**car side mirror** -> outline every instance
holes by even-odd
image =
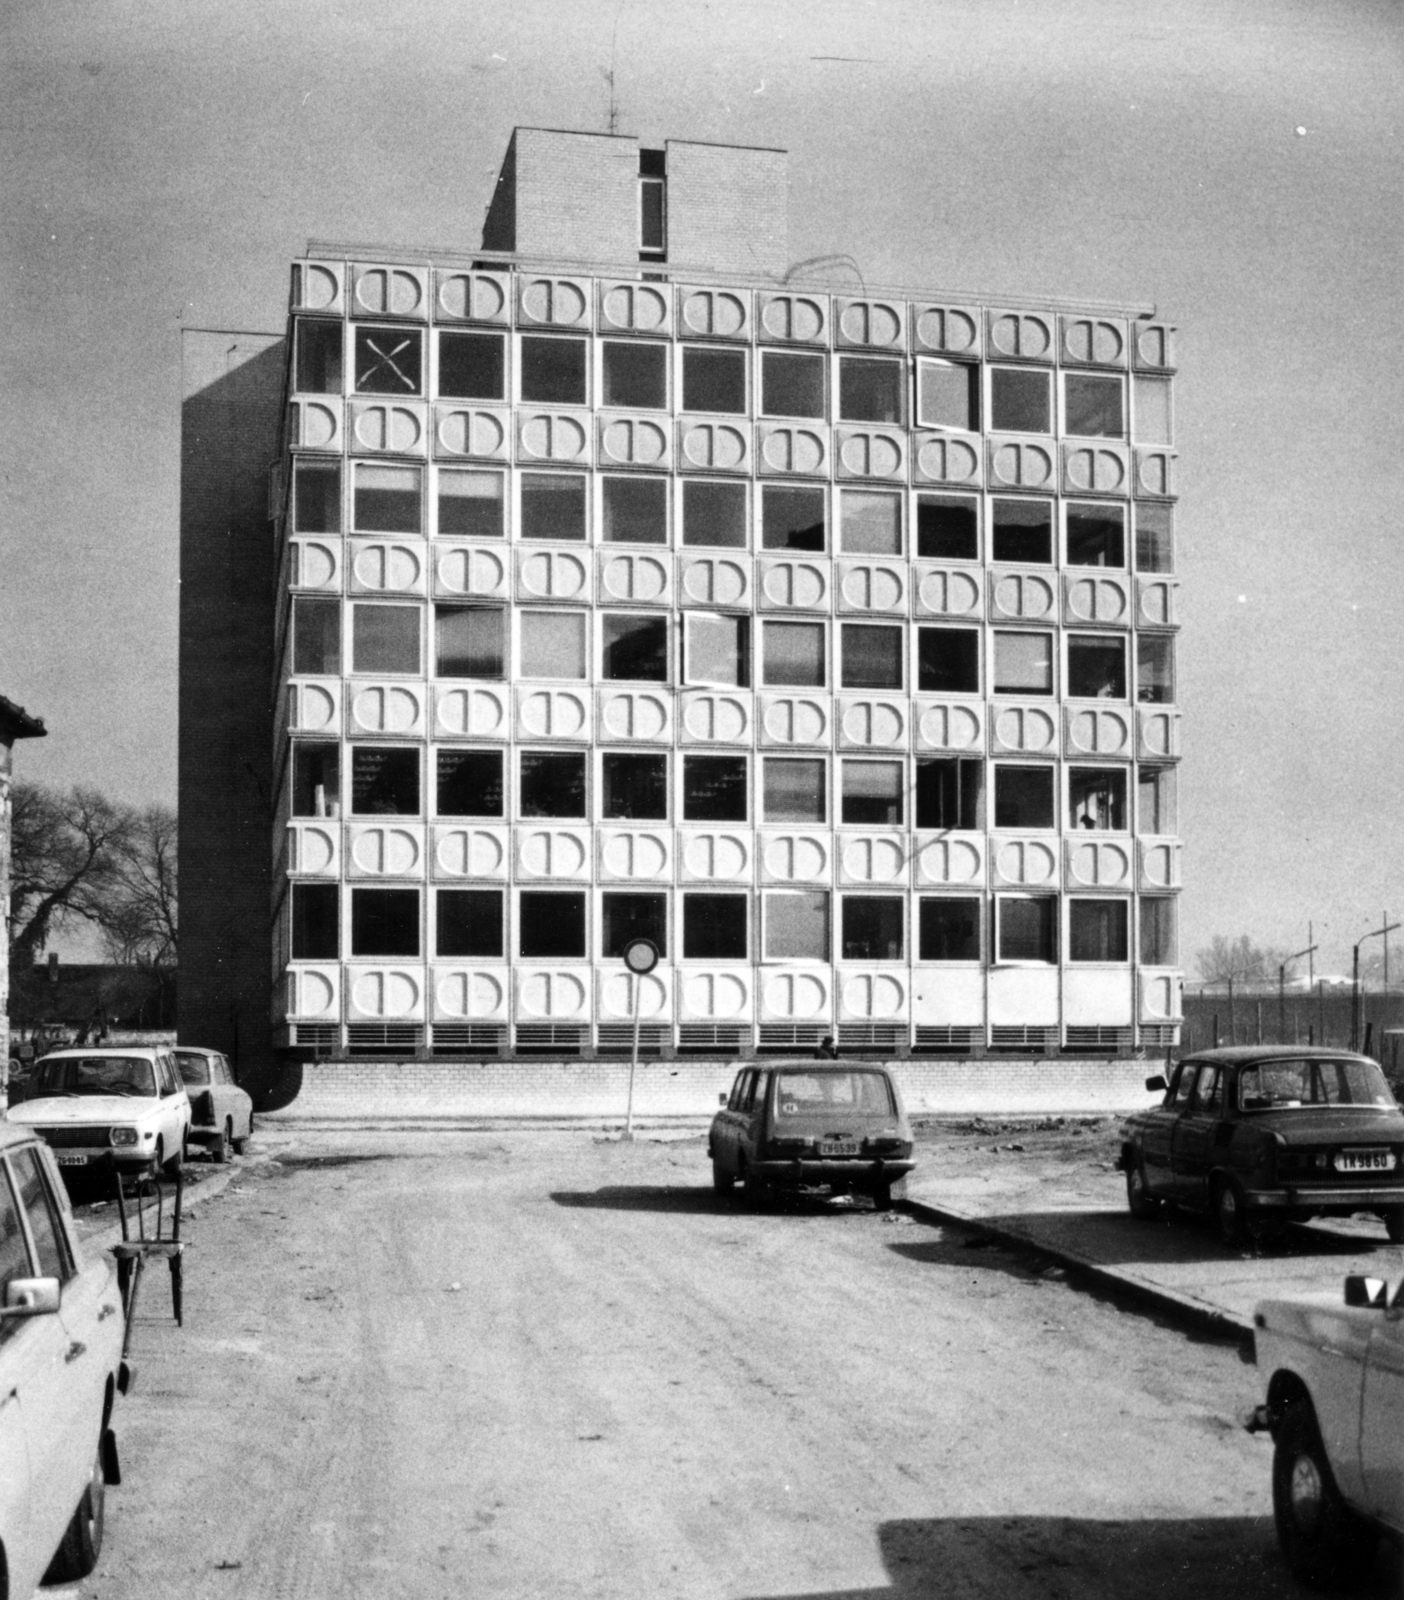
[[[728,1102],[728,1094],[725,1092],[719,1092],[718,1097],[718,1105],[725,1107]]]
[[[1344,1280],[1344,1304],[1349,1307],[1384,1308],[1387,1302],[1387,1283],[1384,1279],[1358,1274],[1349,1274]]]
[[[1147,1091],[1164,1092],[1167,1087],[1167,1080],[1162,1075],[1153,1075],[1145,1079],[1145,1087]]]
[[[0,1308],[0,1318],[17,1319],[59,1312],[60,1306],[60,1283],[57,1277],[12,1278],[5,1288],[4,1306]]]

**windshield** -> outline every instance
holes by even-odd
[[[891,1116],[896,1113],[886,1075],[873,1071],[855,1070],[846,1072],[818,1072],[785,1071],[778,1074],[776,1102],[781,1115],[821,1114],[832,1111],[855,1112]]]
[[[210,1085],[210,1069],[208,1060],[205,1056],[191,1053],[175,1052],[176,1059],[182,1081],[187,1086],[196,1087]]]
[[[56,1057],[41,1061],[36,1070],[35,1098],[47,1095],[128,1095],[154,1097],[156,1093],[152,1064],[146,1059],[110,1056],[88,1057]]]
[[[1243,1111],[1329,1105],[1340,1106],[1392,1107],[1397,1104],[1379,1067],[1374,1062],[1336,1059],[1306,1059],[1268,1062],[1242,1070],[1239,1080],[1239,1104]]]

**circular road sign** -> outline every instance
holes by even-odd
[[[640,975],[650,973],[659,962],[659,952],[657,946],[650,939],[640,938],[629,942],[623,953],[623,959],[630,972]]]

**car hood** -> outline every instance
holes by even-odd
[[[29,1125],[62,1126],[134,1121],[159,1109],[160,1102],[154,1099],[128,1096],[83,1096],[45,1098],[25,1101],[9,1109],[8,1121]]]
[[[1243,1113],[1240,1119],[1244,1124],[1280,1135],[1288,1145],[1317,1145],[1325,1142],[1355,1144],[1399,1143],[1404,1140],[1404,1113],[1397,1109],[1362,1107],[1329,1108],[1325,1107],[1301,1107]]]

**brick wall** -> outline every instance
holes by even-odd
[[[638,141],[634,138],[521,128],[514,135],[515,250],[526,255],[556,255],[593,260],[636,260],[639,252],[638,188]]]
[[[284,1115],[290,1118],[557,1117],[624,1118],[629,1070],[627,1061],[501,1061],[481,1062],[321,1062],[305,1065],[302,1090]],[[1117,1113],[1145,1105],[1144,1079],[1155,1065],[1141,1059],[1010,1059],[902,1061],[892,1064],[909,1111],[914,1114],[999,1113]],[[640,1063],[635,1084],[635,1116],[708,1116],[716,1109],[718,1094],[728,1089],[739,1067],[732,1061],[658,1061]]]
[[[723,271],[781,275],[788,264],[787,205],[787,154],[782,151],[668,141],[667,150],[668,259],[671,264],[708,266]]]

